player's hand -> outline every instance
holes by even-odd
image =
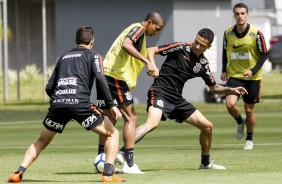
[[[150,61],[146,66],[147,68],[147,73],[149,76],[153,76],[155,73],[155,68],[151,63]]]
[[[240,95],[248,94],[247,90],[243,87],[238,87],[234,88],[231,88],[233,92],[234,93]]]
[[[119,109],[115,106],[115,107],[110,108],[110,111],[114,120],[117,120],[121,118],[122,116],[122,115]]]
[[[247,79],[252,77],[253,75],[251,70],[246,70],[248,71],[244,71],[246,72],[243,74],[245,76],[243,77]]]
[[[221,76],[220,77],[222,81],[227,81],[228,79],[228,74],[226,72],[222,72]]]

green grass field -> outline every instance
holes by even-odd
[[[149,134],[135,146],[135,161],[146,174],[142,175],[122,175],[130,184],[146,184],[205,183],[224,184],[228,183],[237,184],[252,183],[256,184],[275,183],[281,183],[282,169],[282,144],[281,140],[282,136],[281,122],[282,116],[282,102],[278,100],[273,102],[263,102],[257,106],[257,124],[254,136],[255,148],[251,151],[243,151],[244,140],[236,140],[235,135],[236,125],[225,109],[224,104],[194,104],[214,123],[214,131],[211,158],[216,163],[226,166],[227,170],[198,170],[200,159],[200,147],[198,141],[199,130],[189,124],[177,124],[171,121],[162,122],[156,130]],[[24,176],[23,183],[100,183],[100,175],[94,173],[93,161],[97,152],[97,135],[86,131],[75,122],[70,122],[62,135],[57,134],[54,140],[27,171]],[[47,111],[48,105],[38,103],[33,105],[21,104],[12,104],[0,107],[0,183],[6,183],[9,176],[19,165],[28,146],[38,138],[42,119]],[[144,106],[139,104],[136,109],[139,116],[139,124],[145,121],[146,116]],[[120,121],[117,126],[120,131],[123,126]],[[272,108],[273,106],[279,109]]]
[[[268,183],[275,184],[282,183],[282,161],[281,157],[282,149],[282,131],[281,126],[282,120],[282,74],[275,71],[264,75],[261,94],[261,103],[256,106],[257,124],[254,136],[254,151],[243,151],[244,140],[236,140],[235,135],[236,125],[233,119],[228,115],[224,104],[208,103],[200,103],[194,104],[204,115],[213,122],[214,130],[211,158],[216,163],[226,166],[227,170],[222,171],[212,170],[198,170],[200,159],[200,147],[198,142],[199,130],[187,124],[177,124],[171,121],[162,122],[156,130],[149,134],[135,146],[135,161],[146,174],[142,175],[121,175],[131,184],[176,184],[180,183],[187,184],[200,184],[204,183],[221,184],[263,184]],[[48,109],[48,101],[42,102],[43,88],[42,81],[24,82],[20,89],[26,93],[20,95],[22,100],[18,103],[16,85],[11,85],[9,93],[10,102],[3,102],[3,88],[0,89],[0,183],[7,183],[8,176],[17,169],[28,146],[38,138],[42,121]],[[75,122],[70,122],[66,128],[63,134],[56,136],[54,140],[27,171],[24,176],[23,183],[99,183],[100,175],[94,173],[93,161],[96,156],[98,136],[91,132],[87,132]],[[145,106],[137,104],[138,124],[142,123],[146,120]],[[120,121],[117,126],[119,130],[123,129]],[[0,79],[0,85],[4,85]],[[242,111],[242,99],[240,105]],[[122,139],[119,144],[122,145]]]

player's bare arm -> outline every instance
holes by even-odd
[[[209,86],[209,89],[214,93],[226,95],[229,94],[242,95],[247,94],[247,92],[245,88],[243,87],[239,87],[233,88],[227,87],[217,84],[214,86]]]
[[[147,49],[147,56],[149,60],[152,64],[155,69],[154,73],[151,74],[147,73],[149,75],[154,77],[154,78],[158,77],[159,73],[159,71],[155,63],[155,55],[158,54],[158,47],[151,47]]]
[[[129,38],[126,37],[123,42],[122,47],[127,53],[143,62],[146,64],[148,76],[149,75],[152,73],[154,73],[154,67],[150,61],[149,61],[147,57],[143,56],[133,45],[133,41]]]

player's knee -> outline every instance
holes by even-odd
[[[207,135],[211,135],[213,130],[213,126],[212,123],[207,124],[204,128],[204,129],[201,130]]]

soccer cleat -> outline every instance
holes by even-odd
[[[120,177],[116,175],[108,176],[106,176],[102,174],[101,182],[126,182],[126,180],[125,180]]]
[[[249,140],[246,140],[245,147],[244,145],[244,150],[252,150],[253,148],[253,141]]]
[[[211,169],[224,170],[227,168],[223,167],[225,166],[214,164],[212,161],[209,165],[205,166],[202,164],[200,164],[199,169]]]
[[[236,139],[237,138],[239,140],[243,137],[244,133],[244,129],[246,118],[244,117],[242,117],[242,121],[243,119],[242,123],[237,125]]]
[[[16,172],[9,177],[8,182],[13,183],[19,183],[21,181],[23,173],[22,175],[22,171],[17,171],[19,172]]]
[[[126,174],[145,174],[145,173],[141,171],[135,163],[134,164],[132,167],[129,167],[125,161],[124,163],[124,167],[123,165],[122,171]]]

